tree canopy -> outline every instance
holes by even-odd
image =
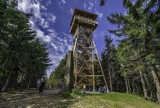
[[[13,82],[17,79],[19,75],[23,73],[25,76],[24,85],[22,86],[27,87],[29,87],[30,81],[33,87],[34,86],[36,85],[36,80],[42,76],[46,74],[46,70],[50,64],[49,63],[50,61],[48,57],[48,53],[44,45],[40,42],[36,36],[37,35],[35,31],[31,29],[31,25],[29,22],[29,18],[33,16],[31,14],[27,14],[23,12],[18,10],[16,7],[16,2],[13,1],[10,3],[5,0],[1,0],[0,3],[0,78],[1,80],[0,87],[5,86],[11,87]]]
[[[110,83],[110,90],[113,86],[112,83],[116,82],[111,79],[117,78],[122,85],[124,81],[125,83],[127,92],[137,92],[138,94],[142,94],[142,92],[147,100],[150,96],[150,98],[155,100],[156,98],[160,103],[160,83],[159,74],[160,76],[159,70],[160,60],[159,62],[160,55],[159,57],[160,39],[160,30],[159,32],[160,24],[160,10],[160,1],[158,0],[136,0],[134,3],[129,0],[123,0],[123,5],[126,9],[126,15],[119,13],[114,13],[107,17],[108,21],[112,24],[118,27],[117,28],[116,30],[110,30],[108,31],[118,37],[121,37],[122,39],[118,41],[119,43],[117,47],[113,49],[111,44],[111,40],[108,38],[105,39],[106,45],[106,50],[105,48],[106,55],[103,51],[102,56],[102,64],[105,60],[106,62],[104,65],[104,69],[109,70],[105,72],[108,74],[108,79]],[[117,75],[120,71],[121,75],[116,78],[117,77],[112,75],[117,72]],[[120,81],[120,76],[124,76],[122,77],[125,79]],[[113,69],[118,68],[114,72],[111,68],[113,65]],[[115,61],[111,59],[114,57]]]

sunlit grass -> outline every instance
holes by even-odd
[[[79,102],[76,102],[71,106],[76,107],[81,106],[85,108],[92,107],[92,108],[96,107],[109,108],[160,108],[160,105],[157,104],[146,100],[141,97],[135,95],[119,93],[110,93],[106,94],[90,94],[80,98],[79,100],[78,98]]]

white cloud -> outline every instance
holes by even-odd
[[[49,22],[47,21],[42,17],[40,17],[42,18],[38,20],[38,24],[41,25],[42,28],[48,28],[49,26]]]
[[[47,8],[46,7],[42,5],[43,6],[40,6],[42,10],[47,11]]]
[[[49,54],[49,58],[51,58],[51,64],[55,65],[54,66],[54,67],[58,66],[60,62],[63,57],[63,55],[57,55]]]
[[[74,11],[72,7],[70,10],[71,15],[72,14],[73,14]]]
[[[65,4],[67,2],[64,0],[62,0],[62,3]]]
[[[96,9],[95,8],[95,12],[101,20],[102,16],[103,18],[103,13],[100,12]]]
[[[51,45],[55,50],[58,50],[58,46],[56,45],[52,42]]]
[[[45,32],[43,32],[39,29],[35,29],[37,33],[37,37],[39,38],[43,38],[45,36],[44,33]]]
[[[35,25],[33,21],[34,20],[29,20],[29,24],[30,23],[32,27],[35,27]]]
[[[28,12],[30,9],[30,7],[27,8],[27,6],[31,4],[31,1],[29,0],[19,0],[18,3],[18,9],[25,11],[23,12]]]
[[[63,8],[62,4],[63,5],[66,4],[66,0],[57,0],[60,7]]]
[[[68,51],[71,51],[72,49],[72,45],[68,45]]]
[[[72,39],[71,35],[64,33],[62,34],[64,35],[53,37],[53,39],[51,45],[54,50],[54,55],[55,53],[56,55],[55,51],[56,52],[65,54],[63,53],[66,53],[66,51],[71,50],[72,45],[71,42],[72,44]],[[51,31],[53,30],[48,30]]]
[[[83,4],[83,5],[84,10],[85,9],[87,8],[86,3]]]
[[[58,33],[54,30],[56,29],[52,29],[50,28],[46,30],[51,34],[49,34],[50,36],[55,38],[58,37]]]
[[[37,38],[38,38],[44,42],[47,43],[51,42],[52,38],[50,37],[53,37],[49,35],[52,34],[52,35],[56,33],[54,32],[53,34],[53,32],[48,35],[45,35],[45,33],[37,27],[37,24],[41,26],[43,28],[47,29],[49,27],[49,23],[51,22],[54,23],[56,19],[56,16],[52,13],[53,14],[47,13],[41,12],[41,8],[43,10],[47,10],[47,7],[46,7],[39,3],[41,2],[37,0],[19,0],[18,5],[18,9],[21,10],[26,13],[32,13],[33,15],[32,19],[31,17],[29,21],[30,22],[32,26],[32,30],[33,28],[37,33]],[[43,18],[43,17],[45,14],[48,19]],[[49,4],[52,1],[48,1]]]
[[[47,21],[51,21],[49,22],[54,23],[56,22],[56,17],[54,13],[45,12],[44,14],[43,12],[43,15]]]
[[[65,50],[66,46],[62,45],[60,46],[59,47],[59,52],[61,53],[65,53]]]
[[[44,35],[43,41],[47,43],[50,43],[51,41],[51,37],[47,35],[45,37]]]
[[[93,9],[94,3],[93,3],[89,1],[88,11],[91,11]]]
[[[49,26],[49,24],[46,20],[43,25],[43,28],[48,28]]]
[[[48,16],[48,20],[52,22],[53,24],[56,20],[56,16],[53,14],[49,14]]]
[[[41,14],[40,16],[40,2],[36,1],[36,2],[32,0],[19,0],[18,5],[18,9],[23,11],[27,13],[31,13],[32,10],[32,12],[34,17],[39,18],[40,18]]]
[[[57,32],[54,28],[50,28],[50,25],[53,25],[56,21],[56,17],[54,13],[47,13],[47,6],[51,4],[51,0],[49,0],[47,1],[47,5],[45,6],[40,3],[40,0],[19,0],[18,7],[18,9],[23,11],[26,13],[33,13],[33,16],[29,21],[32,26],[32,29],[36,31],[37,33],[37,37],[35,38],[38,38],[47,45],[48,50],[49,54],[49,58],[51,59],[51,64],[53,64],[52,69],[54,69],[59,63],[64,56],[67,51],[72,49],[72,44],[71,46],[72,40],[72,38],[70,34],[68,34],[62,33],[61,35],[57,33]],[[61,0],[61,3],[64,4],[66,3],[66,0]],[[46,32],[42,31],[38,26],[42,27]],[[73,9],[71,9],[70,12],[73,12]],[[52,70],[48,69],[47,72]]]
[[[47,6],[49,6],[51,4],[51,0],[48,0],[47,2]]]

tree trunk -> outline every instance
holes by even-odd
[[[8,59],[8,58],[2,63],[1,67],[3,68],[6,63],[7,63]]]
[[[141,80],[143,91],[145,100],[146,99],[148,99],[147,91],[145,82],[143,73],[141,72],[143,71],[139,71],[140,73]]]
[[[126,74],[125,76],[125,82],[126,88],[126,92],[129,93],[128,85],[127,76]]]
[[[120,85],[119,81],[117,77],[115,77],[115,82],[117,83],[116,85],[116,89],[115,89],[117,93],[119,90],[119,85]]]
[[[27,88],[29,89],[30,87],[31,77],[29,77]]]
[[[151,71],[154,81],[154,82],[156,86],[157,91],[156,96],[157,94],[158,103],[160,103],[160,82],[159,77],[157,73],[156,66],[155,68],[155,64],[152,64],[151,67]]]
[[[0,90],[4,92],[7,91],[7,87],[11,77],[12,71],[10,69],[7,76],[7,78],[2,89]]]
[[[110,91],[112,92],[113,91],[112,88],[112,77],[110,69],[109,57],[108,59],[108,70],[109,74],[110,86]]]
[[[129,77],[127,78],[128,88],[128,92],[131,93],[132,89],[131,91],[131,87]]]
[[[132,86],[132,92],[135,93],[134,81],[134,77],[132,80],[132,84],[131,82]]]
[[[8,74],[8,76],[5,83],[5,87],[6,85],[7,87],[10,80],[12,72],[11,69]]]
[[[149,77],[149,76],[145,74],[147,73],[143,73],[146,84],[147,88],[148,86],[148,90],[149,98],[152,99],[153,98],[153,94],[152,89],[154,88],[152,88],[150,83],[152,82]]]

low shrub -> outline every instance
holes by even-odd
[[[73,90],[72,88],[72,93],[78,95],[83,95],[83,94],[80,89],[76,88],[74,88]]]
[[[69,98],[70,96],[70,92],[68,91],[62,91],[61,94],[61,96],[65,98]]]

